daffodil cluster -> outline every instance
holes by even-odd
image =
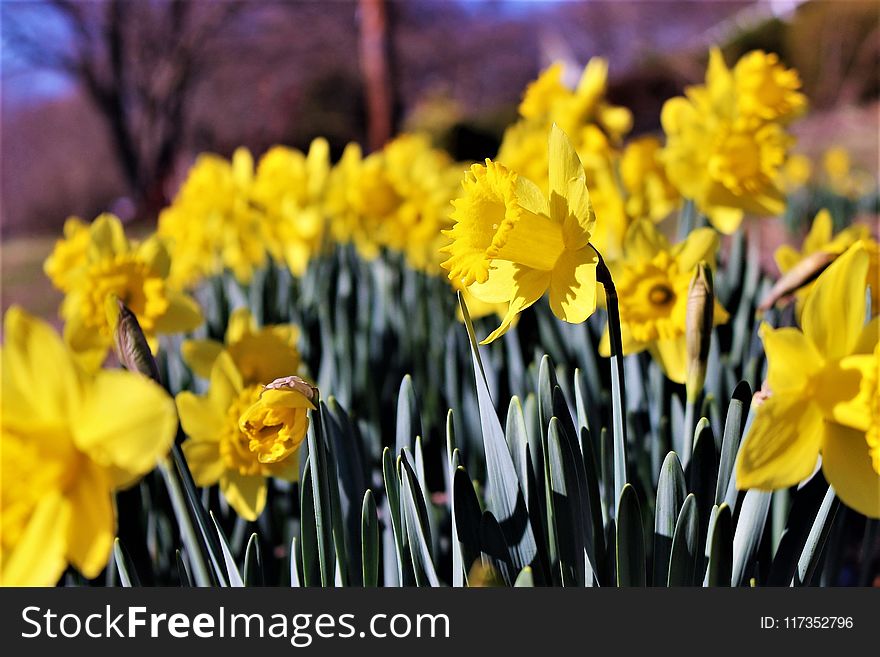
[[[661,144],[654,136],[636,138],[624,146],[623,139],[632,128],[632,115],[628,109],[611,104],[606,98],[608,70],[607,60],[593,57],[586,66],[575,89],[568,88],[563,79],[564,71],[562,63],[554,64],[540,74],[539,78],[528,86],[519,107],[520,120],[507,129],[497,156],[497,161],[531,180],[546,193],[549,185],[549,164],[546,142],[551,125],[556,124],[568,135],[582,163],[593,206],[601,221],[596,225],[592,242],[605,258],[613,259],[619,256],[625,232],[631,220],[645,217],[659,222],[680,204],[679,193],[668,181],[664,167],[658,156]]]
[[[784,208],[784,195],[779,186],[779,177],[793,140],[786,127],[806,109],[806,97],[799,92],[800,82],[796,71],[784,67],[775,54],[753,51],[742,57],[731,71],[727,66],[719,49],[711,50],[705,84],[689,87],[685,97],[677,97],[665,102],[660,118],[667,140],[662,155],[669,178],[685,198],[691,199],[719,231],[726,234],[734,233],[746,212],[761,216],[780,214]]]

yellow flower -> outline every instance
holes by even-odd
[[[880,320],[875,319],[865,325],[865,278],[870,261],[862,243],[857,243],[832,263],[820,277],[806,300],[800,330],[792,328],[771,329],[765,325],[761,332],[768,361],[767,381],[771,394],[758,408],[755,419],[741,449],[736,472],[737,488],[773,490],[792,486],[812,475],[820,453],[823,473],[842,501],[856,511],[874,518],[880,517],[880,392],[878,388]]]
[[[620,173],[622,182],[627,194],[626,205],[627,215],[633,219],[645,218],[657,222],[661,221],[680,205],[681,199],[678,192],[668,179],[664,168],[658,157],[661,150],[661,142],[653,137],[641,137],[627,143],[620,161]]]
[[[252,425],[255,430],[249,434],[242,430],[241,419],[261,398],[265,388],[258,384],[246,384],[229,353],[223,351],[215,360],[211,371],[209,392],[204,397],[188,392],[177,394],[176,401],[182,427],[188,437],[181,445],[196,485],[209,486],[219,483],[222,495],[242,518],[253,522],[265,507],[267,491],[266,477],[270,476],[292,481],[298,478],[298,453],[292,444],[302,442],[308,422],[292,425],[282,433],[274,433],[270,426],[263,436],[256,424]],[[310,401],[300,394],[300,409],[313,408]]]
[[[120,222],[114,215],[104,214],[95,219],[89,228],[85,262],[79,265],[66,282],[69,286],[61,308],[61,315],[65,319],[64,336],[83,366],[94,370],[102,363],[113,341],[112,328],[106,312],[106,300],[114,295],[134,312],[154,353],[158,344],[156,338],[158,334],[192,330],[202,323],[200,309],[193,299],[171,288],[167,281],[170,263],[168,254],[162,242],[155,235],[139,245],[128,242]]]
[[[629,354],[648,349],[655,360],[660,364],[668,378],[679,383],[685,383],[687,378],[686,317],[688,291],[694,268],[703,260],[713,267],[718,246],[718,235],[710,228],[695,229],[684,242],[672,246],[649,220],[636,220],[628,230],[624,246],[624,256],[622,260],[612,263],[610,267],[618,292],[623,352]],[[713,321],[715,325],[727,322],[728,314],[716,299]],[[607,328],[600,344],[600,354],[610,356],[609,336]]]
[[[160,213],[157,232],[169,245],[172,256],[171,282],[178,287],[188,287],[197,284],[202,278],[222,273],[223,269],[230,269],[239,281],[249,282],[255,268],[263,265],[267,259],[264,235],[264,213],[253,203],[252,192],[254,176],[252,155],[245,149],[241,147],[234,152],[231,162],[212,154],[200,155],[171,205]]]
[[[161,387],[145,377],[122,370],[104,370],[91,375],[78,368],[72,355],[49,326],[13,306],[5,315],[5,342],[0,357],[2,364],[2,409],[0,509],[0,583],[5,586],[52,586],[70,563],[87,578],[95,578],[108,562],[117,525],[112,492],[133,485],[165,455],[173,442],[177,425],[173,402]]]
[[[757,50],[750,52],[740,58],[734,68],[733,74],[739,113],[745,116],[755,116],[763,120],[787,122],[803,113],[807,105],[806,97],[797,90],[802,86],[797,71],[793,69],[786,69],[779,61],[778,55]]]
[[[209,339],[183,341],[181,353],[185,362],[198,376],[209,379],[215,361],[224,349],[228,352],[246,384],[266,383],[300,369],[300,357],[296,345],[300,333],[295,325],[274,325],[258,329],[249,309],[241,308],[234,311],[230,316],[225,337],[225,344]]]
[[[433,148],[425,135],[403,134],[388,143],[382,151],[363,158],[358,145],[350,144],[332,173],[328,195],[328,205],[331,211],[333,236],[339,241],[354,243],[362,257],[373,260],[383,247],[404,253],[411,268],[434,273],[439,267],[438,252],[443,243],[441,230],[451,226],[449,203],[455,193],[460,172],[446,153]]]
[[[843,147],[835,146],[827,150],[823,155],[822,164],[825,181],[834,193],[849,198],[858,198],[868,193],[876,187],[876,180],[864,171],[854,170],[849,152]]]
[[[313,140],[307,155],[295,149],[279,146],[274,147],[264,154],[258,164],[252,190],[252,201],[265,212],[265,227],[267,248],[276,260],[285,262],[293,273],[299,277],[303,274],[310,259],[321,248],[325,224],[324,196],[329,174],[329,145],[324,138]]]
[[[458,279],[474,296],[488,303],[509,303],[508,310],[499,327],[482,342],[487,344],[506,332],[514,318],[548,291],[551,309],[557,317],[569,322],[581,322],[591,315],[596,306],[596,270],[598,258],[590,242],[595,222],[581,162],[566,135],[555,125],[550,132],[549,199],[529,180],[490,160],[484,165],[474,165],[464,180],[464,195],[454,202],[454,227],[445,233],[453,240],[444,250],[450,256],[443,264],[452,279]]]
[[[870,229],[864,224],[854,224],[833,235],[833,220],[828,210],[823,209],[815,216],[810,230],[805,238],[800,251],[789,245],[782,245],[774,252],[774,258],[781,273],[786,274],[807,258],[817,253],[826,253],[837,257],[861,239],[869,255],[868,281],[873,282],[871,288],[873,309],[880,310],[880,289],[876,282],[880,280],[880,269],[878,269],[878,244],[870,238]],[[797,305],[796,312],[800,316],[807,295],[816,282],[810,282],[796,292]]]
[[[712,49],[705,85],[687,88],[685,97],[672,98],[664,104],[660,119],[668,140],[661,156],[670,180],[686,198],[692,199],[718,230],[726,234],[734,233],[746,212],[758,215],[776,215],[784,210],[784,197],[778,186],[780,172],[793,141],[784,128],[782,118],[789,118],[788,105],[795,102],[790,98],[771,102],[773,109],[759,103],[763,96],[745,82],[736,80],[736,70],[732,73],[726,66],[718,49]],[[765,117],[774,112],[784,112],[774,115],[778,120],[769,120]],[[767,100],[775,96],[767,91]],[[750,100],[743,100],[748,91]],[[748,54],[746,60],[754,63]]]
[[[53,251],[44,263],[44,271],[55,287],[64,292],[68,292],[87,263],[88,249],[90,241],[88,225],[77,217],[70,217],[65,221],[63,229],[64,238],[56,241]]]
[[[789,156],[780,172],[778,184],[786,193],[791,193],[807,185],[812,175],[812,163],[808,157],[799,153],[794,153]]]
[[[238,426],[248,440],[248,448],[262,464],[278,463],[292,455],[298,448],[305,437],[309,422],[307,411],[316,408],[312,402],[318,390],[295,375],[277,379],[266,386],[255,403],[242,414]]]

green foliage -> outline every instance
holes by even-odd
[[[489,348],[476,344],[493,320],[472,322],[466,305],[442,281],[407,270],[389,254],[367,266],[344,247],[314,263],[300,281],[272,265],[246,288],[227,276],[201,289],[211,336],[220,337],[231,308],[247,304],[262,324],[292,321],[301,325],[303,359],[326,399],[312,413],[298,484],[272,481],[266,510],[254,524],[238,519],[213,490],[197,490],[178,448],[147,487],[149,523],[163,528],[154,546],[152,563],[134,563],[119,543],[114,551],[120,582],[137,585],[137,572],[151,572],[159,582],[188,585],[401,586],[679,586],[806,585],[832,576],[826,556],[843,541],[835,523],[839,503],[820,473],[789,495],[790,504],[761,491],[737,492],[734,479],[736,456],[751,419],[751,394],[760,384],[764,366],[754,307],[768,283],[762,279],[755,251],[735,236],[729,261],[716,275],[716,293],[731,313],[731,322],[714,330],[704,394],[695,408],[693,439],[685,435],[684,387],[669,383],[647,353],[623,357],[621,368],[596,354],[606,312],[579,326],[557,322],[543,302],[523,315],[519,324]],[[170,348],[159,358],[163,377],[173,392],[201,386]],[[683,468],[681,448],[693,445]],[[769,519],[779,517],[775,541]],[[457,305],[465,324],[455,320]]]

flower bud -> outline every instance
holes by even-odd
[[[119,361],[128,370],[140,373],[160,383],[159,370],[148,343],[135,314],[118,297],[112,296],[107,298],[106,309],[113,335],[115,350]]]
[[[781,300],[786,298],[818,277],[833,261],[838,256],[834,254],[822,251],[817,251],[804,258],[787,272],[781,276],[761,301],[758,307],[759,312],[768,310]]]
[[[714,316],[714,293],[712,273],[707,263],[703,261],[696,268],[689,286],[686,308],[686,339],[687,371],[686,388],[688,402],[695,402],[703,388],[705,377]]]

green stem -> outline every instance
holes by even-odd
[[[598,256],[597,281],[603,285],[605,291],[609,330],[611,357],[612,408],[612,424],[614,448],[614,467],[615,501],[619,499],[624,486],[627,482],[627,469],[626,447],[627,443],[625,410],[626,404],[622,343],[618,297],[612,277],[602,256],[596,251]],[[617,506],[613,501],[609,506],[609,510]]]

